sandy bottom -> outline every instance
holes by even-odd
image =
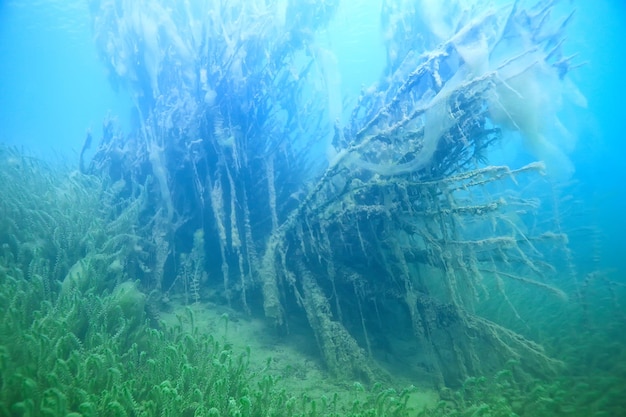
[[[208,333],[230,345],[235,353],[250,349],[250,368],[254,371],[262,371],[278,377],[277,385],[291,395],[298,396],[306,395],[312,399],[332,396],[337,393],[342,404],[347,405],[358,398],[361,390],[358,381],[339,380],[328,373],[318,355],[316,343],[312,334],[292,329],[288,334],[280,335],[265,320],[249,316],[224,306],[208,302],[202,302],[188,306],[178,300],[173,300],[168,313],[162,313],[161,318],[167,326],[177,324],[180,317],[185,323],[189,322],[187,307],[194,312],[195,324],[199,331]],[[426,406],[433,407],[440,399],[436,391],[431,388],[421,387],[417,382],[391,376],[392,382],[383,382],[384,387],[390,386],[398,390],[413,385],[420,387],[410,395],[408,405],[415,410],[421,410]]]

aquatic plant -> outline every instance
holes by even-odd
[[[193,310],[188,308],[185,316],[178,316],[178,324],[162,329],[153,328],[146,324],[144,311],[128,311],[125,299],[130,288],[99,296],[90,291],[83,295],[76,291],[51,301],[46,300],[46,290],[41,276],[26,278],[16,266],[7,267],[5,258],[0,273],[0,299],[5,307],[0,324],[0,416],[201,416],[258,416],[387,415],[387,410],[399,410],[402,406],[402,393],[396,398],[389,398],[395,392],[378,388],[370,394],[363,394],[363,403],[355,402],[348,411],[338,401],[338,395],[317,399],[288,392],[278,384],[278,378],[263,369],[252,369],[249,364],[250,349],[238,353],[221,337],[201,332],[196,325]],[[90,280],[98,279],[95,270]]]
[[[332,54],[315,35],[330,22],[339,2],[203,2],[168,4],[156,1],[92,1],[95,41],[113,82],[130,89],[140,125],[128,136],[117,135],[107,122],[99,148],[86,171],[125,185],[118,195],[131,200],[139,183],[150,205],[137,216],[153,256],[141,282],[162,295],[179,289],[198,301],[197,278],[205,276],[229,304],[248,312],[258,308],[278,328],[288,329],[290,314],[306,317],[327,367],[338,375],[376,379],[376,341],[393,340],[411,333],[416,355],[402,358],[430,375],[434,384],[458,385],[468,377],[500,369],[512,357],[537,375],[554,373],[560,366],[539,344],[474,312],[481,295],[506,299],[513,315],[518,315],[506,292],[507,282],[519,282],[565,299],[566,294],[548,281],[554,269],[541,248],[554,247],[567,259],[567,238],[559,228],[527,228],[538,208],[538,199],[510,191],[514,184],[554,170],[553,160],[565,161],[540,118],[556,118],[557,108],[546,106],[575,89],[566,77],[573,63],[561,50],[569,15],[555,22],[551,17],[555,1],[485,8],[476,7],[424,24],[426,10],[402,1],[385,0],[381,14],[388,62],[379,82],[361,93],[348,117],[339,117]],[[519,131],[543,161],[516,168],[486,164],[487,150],[511,130]],[[204,252],[201,257],[191,236],[202,231]],[[169,260],[173,274],[164,273]]]
[[[622,415],[626,407],[623,394],[626,377],[623,322],[601,319],[601,315],[615,313],[594,308],[593,328],[581,325],[587,312],[575,303],[568,304],[571,321],[553,324],[555,336],[562,340],[563,357],[571,366],[552,379],[538,379],[528,375],[526,366],[513,360],[488,375],[473,375],[456,388],[441,388],[441,401],[428,407],[418,400],[420,389],[412,386],[402,389],[391,387],[387,381],[364,384],[357,382],[337,391],[336,386],[319,397],[295,388],[270,371],[271,359],[262,366],[253,365],[254,351],[233,346],[229,340],[229,315],[223,315],[214,334],[201,330],[194,308],[184,308],[173,323],[160,322],[156,328],[144,310],[146,299],[137,281],[111,279],[111,264],[82,255],[112,239],[110,225],[119,223],[120,205],[101,205],[108,199],[94,192],[100,184],[97,178],[90,178],[22,155],[14,149],[0,148],[0,192],[7,197],[0,202],[0,238],[3,242],[0,257],[0,416],[203,416],[379,416],[557,416]],[[605,294],[620,298],[624,288],[606,278],[589,276],[584,286],[588,303],[605,305]],[[61,232],[48,227],[49,223],[78,229],[89,239],[71,239],[65,244],[32,254],[32,242],[42,242]],[[303,271],[303,285],[308,295],[305,302],[328,302],[309,281],[316,279]],[[72,270],[81,286],[63,286],[56,277],[65,278]],[[80,268],[71,263],[74,256],[83,258]],[[56,267],[54,260],[58,258],[70,260]],[[311,319],[322,322],[328,318],[320,315]],[[95,210],[84,219],[86,207]]]

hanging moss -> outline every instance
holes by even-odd
[[[77,173],[55,169],[9,148],[0,151],[0,202],[0,303],[6,307],[2,312],[0,354],[2,413],[21,415],[408,415],[411,392],[398,392],[373,383],[394,367],[450,393],[431,413],[458,415],[569,412],[554,403],[578,404],[558,390],[549,392],[536,378],[561,374],[564,367],[525,325],[512,285],[538,290],[553,303],[563,303],[569,295],[551,281],[558,262],[565,258],[568,272],[576,274],[566,236],[557,225],[538,222],[539,198],[523,186],[551,171],[551,161],[514,168],[487,164],[488,149],[503,139],[503,131],[519,131],[542,158],[559,160],[537,119],[544,104],[560,99],[558,87],[541,93],[539,87],[546,79],[561,87],[572,62],[560,52],[568,20],[552,22],[553,2],[485,10],[472,16],[458,15],[453,26],[426,17],[419,7],[387,0],[381,12],[388,62],[380,82],[362,91],[348,117],[337,121],[337,75],[331,72],[332,55],[317,38],[337,10],[337,2],[287,2],[281,6],[252,2],[180,2],[174,5],[103,1],[92,3],[95,42],[113,81],[126,87],[134,98],[139,124],[124,135],[107,119],[94,158]],[[308,323],[326,369],[339,378],[368,381],[373,389],[357,389],[351,406],[282,391],[275,376],[249,367],[249,353],[237,354],[222,338],[198,332],[192,312],[175,327],[165,327],[157,317],[179,294],[190,304],[222,303],[252,315],[264,315],[270,327],[287,334],[291,326]],[[486,298],[500,302],[506,314],[483,315]],[[533,94],[532,100],[520,100],[522,90]],[[523,393],[534,399],[535,405],[526,404]],[[610,392],[602,401],[616,401]]]

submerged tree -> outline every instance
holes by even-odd
[[[525,227],[537,205],[536,199],[501,190],[522,177],[541,175],[547,166],[539,162],[514,169],[486,164],[487,151],[507,131],[518,130],[541,160],[566,161],[540,121],[557,115],[549,103],[562,99],[572,58],[562,56],[563,31],[571,15],[556,23],[551,20],[552,0],[523,8],[519,3],[499,8],[470,7],[442,15],[427,15],[420,2],[385,0],[381,11],[388,62],[380,81],[361,93],[346,123],[336,117],[338,103],[332,53],[321,45],[315,34],[327,26],[338,6],[336,1],[149,2],[92,0],[95,40],[114,82],[131,90],[138,119],[136,130],[125,138],[106,122],[103,139],[87,171],[108,177],[131,195],[136,184],[145,185],[150,203],[143,206],[143,218],[151,227],[145,238],[153,252],[152,267],[142,278],[145,287],[163,294],[182,289],[199,299],[203,287],[219,288],[228,303],[245,311],[259,310],[279,328],[288,330],[292,316],[306,317],[327,366],[335,373],[370,378],[384,340],[401,347],[394,352],[414,370],[428,373],[436,383],[456,384],[468,376],[498,368],[511,359],[519,360],[526,369],[538,374],[552,373],[559,365],[538,344],[477,314],[474,306],[484,296],[507,298],[505,283],[512,280],[565,297],[545,280],[552,269],[541,249],[567,243],[559,229]]]

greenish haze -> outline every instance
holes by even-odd
[[[43,279],[36,276],[28,281],[17,268],[2,268],[0,275],[1,300],[4,307],[0,324],[0,416],[339,416],[584,416],[621,415],[625,405],[622,395],[626,387],[623,356],[614,358],[613,369],[595,370],[595,375],[564,376],[551,381],[534,380],[530,384],[515,360],[493,377],[469,378],[459,390],[442,389],[440,403],[432,409],[416,409],[411,399],[417,388],[412,387],[399,391],[379,383],[367,388],[357,382],[344,392],[313,398],[302,392],[292,392],[266,369],[252,370],[249,363],[250,349],[238,353],[224,341],[224,335],[202,334],[194,324],[196,320],[191,309],[187,309],[187,317],[179,316],[179,323],[166,329],[156,329],[125,315],[115,295],[73,294],[53,302],[46,301]],[[613,346],[613,353],[619,354],[619,347]],[[621,365],[621,375],[616,373]]]
[[[124,315],[119,299],[114,295],[97,296],[92,293],[80,296],[78,292],[54,302],[40,301],[46,295],[41,277],[28,281],[15,269],[3,269],[0,278],[3,300],[9,306],[3,313],[0,329],[2,345],[0,349],[1,368],[0,415],[44,416],[224,416],[405,415],[409,390],[398,392],[378,386],[370,393],[362,393],[363,388],[356,384],[353,401],[349,408],[341,407],[338,395],[313,399],[302,393],[291,393],[278,386],[278,378],[262,370],[254,371],[249,367],[250,349],[238,354],[219,337],[199,332],[191,309],[187,309],[188,317],[179,317],[179,324],[164,330],[155,329]]]
[[[626,356],[623,312],[607,307],[607,295],[617,302],[623,299],[623,287],[597,280],[587,284],[587,291],[599,296],[586,299],[588,315],[573,301],[561,316],[547,316],[549,308],[536,313],[553,322],[542,327],[554,337],[549,346],[552,355],[566,363],[562,373],[549,380],[532,379],[514,359],[493,375],[469,378],[459,389],[440,388],[440,403],[426,408],[418,399],[419,390],[411,386],[401,390],[389,382],[365,386],[358,382],[345,384],[342,391],[333,379],[321,380],[317,385],[330,387],[327,395],[313,396],[270,371],[270,359],[264,368],[251,365],[254,350],[234,348],[228,341],[228,316],[217,335],[200,331],[192,308],[179,315],[176,325],[156,324],[139,305],[146,301],[129,271],[142,260],[140,250],[127,246],[135,240],[130,232],[137,205],[132,201],[121,214],[105,201],[114,194],[104,192],[99,181],[64,170],[52,169],[13,150],[0,148],[0,285],[0,416],[242,416],[535,416],[617,416],[626,414]]]

